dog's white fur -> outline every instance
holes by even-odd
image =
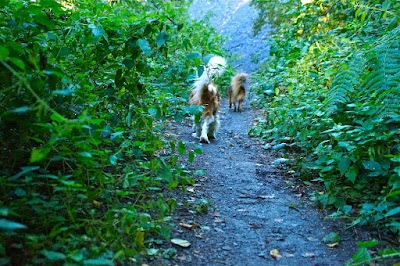
[[[201,76],[197,78],[194,82],[192,91],[190,95],[189,102],[192,106],[194,104],[199,106],[204,104],[205,108],[203,111],[202,116],[199,122],[193,124],[193,129],[194,131],[193,136],[200,138],[200,142],[206,143],[210,143],[209,138],[216,138],[216,132],[220,125],[218,113],[217,113],[220,103],[220,95],[217,86],[213,83],[213,79],[222,75],[226,67],[226,60],[219,56],[214,56],[208,62]]]

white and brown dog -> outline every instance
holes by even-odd
[[[241,112],[242,110],[242,104],[246,94],[246,90],[245,87],[247,82],[245,82],[249,79],[249,75],[244,73],[238,73],[232,78],[231,83],[228,89],[229,101],[229,107],[230,109],[233,103],[234,109],[235,112],[236,110],[236,104],[238,101],[238,111]]]
[[[216,132],[220,123],[219,121],[218,110],[220,106],[221,97],[217,86],[213,81],[213,79],[222,75],[226,67],[226,60],[219,56],[213,56],[209,61],[205,67],[205,69],[201,76],[195,80],[189,99],[189,103],[192,105],[204,106],[201,118],[197,123],[195,122],[193,126],[194,131],[193,136],[200,138],[200,142],[205,143],[210,143],[209,139],[213,139],[216,138]]]

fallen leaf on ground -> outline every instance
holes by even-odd
[[[295,255],[291,253],[283,253],[283,257],[288,257],[286,258],[292,257],[296,256]]]
[[[179,223],[179,225],[183,227],[188,229],[192,229],[194,227],[200,226],[198,224],[194,223],[193,224]]]
[[[260,229],[260,227],[255,224],[250,224],[250,226],[254,229]]]
[[[331,248],[335,248],[339,246],[339,243],[337,242],[332,244],[327,244],[327,246]]]
[[[314,253],[310,253],[306,252],[307,253],[303,253],[302,256],[304,257],[311,258],[315,257],[315,254]]]
[[[238,209],[235,211],[242,212],[246,212],[248,210],[244,209]]]
[[[281,258],[282,256],[280,255],[278,250],[276,249],[274,249],[270,251],[270,254],[272,258],[277,259]]]
[[[188,248],[186,247],[190,247],[191,243],[189,241],[181,239],[171,239],[171,241],[172,243],[181,247]]]
[[[182,255],[183,256],[178,256],[177,259],[181,261],[186,261],[186,256]]]
[[[273,195],[262,195],[260,196],[259,197],[259,198],[266,199],[272,199],[277,198]]]
[[[283,219],[274,219],[275,222],[279,222],[280,223],[284,221]]]

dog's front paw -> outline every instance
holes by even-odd
[[[214,135],[209,135],[208,138],[211,139],[216,139],[216,136]]]
[[[208,143],[209,145],[210,142],[207,137],[202,136],[201,138],[200,136],[200,142],[203,143]]]

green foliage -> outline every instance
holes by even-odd
[[[254,5],[266,14],[274,10],[278,12],[276,16],[280,18],[280,23],[276,24],[276,32],[271,43],[271,59],[258,74],[258,104],[265,108],[266,116],[265,122],[260,123],[251,133],[269,141],[274,145],[285,143],[285,150],[297,151],[297,162],[293,167],[302,179],[323,183],[324,189],[315,193],[316,200],[324,206],[330,206],[338,209],[332,216],[349,217],[350,212],[357,214],[353,224],[372,224],[376,226],[384,226],[396,234],[400,232],[399,208],[400,202],[399,130],[400,112],[399,100],[400,90],[400,73],[399,2],[393,1],[343,0],[339,1],[293,1],[280,5],[278,1],[253,1]],[[265,16],[261,15],[257,28],[262,26]]]
[[[183,155],[187,147],[165,134],[165,121],[172,120],[181,121],[184,116],[198,113],[201,109],[189,109],[186,104],[193,75],[209,54],[220,54],[222,38],[214,34],[212,28],[188,20],[186,1],[104,1],[13,0],[1,2],[0,39],[0,190],[0,247],[1,263],[20,264],[50,264],[71,263],[99,265],[137,261],[156,245],[169,238],[169,213],[176,208],[176,201],[163,194],[167,190],[193,183],[186,166],[177,164],[177,153]],[[190,163],[201,151],[197,149],[188,153]],[[158,253],[168,257],[173,250]]]

